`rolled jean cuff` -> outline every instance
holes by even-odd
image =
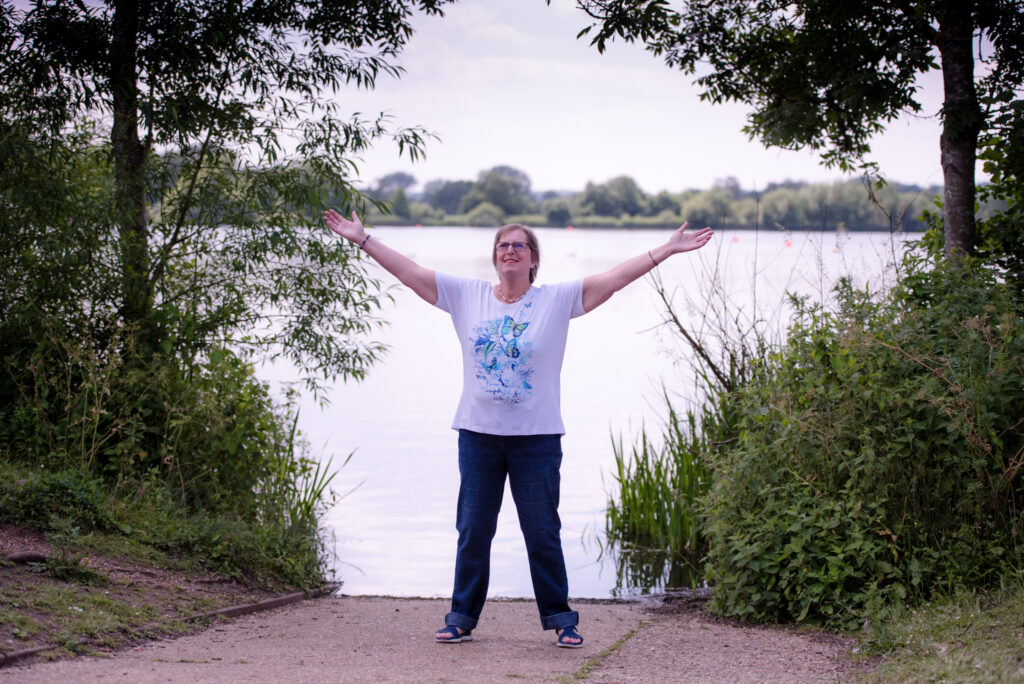
[[[541,618],[543,630],[562,629],[571,626],[578,626],[579,616],[577,611],[570,611]]]
[[[478,621],[461,614],[453,612],[449,612],[444,619],[445,626],[453,625],[465,631],[471,630],[475,628]]]

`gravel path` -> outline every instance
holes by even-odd
[[[593,682],[832,682],[849,680],[858,668],[847,659],[851,640],[819,634],[798,634],[787,630],[745,627],[715,620],[693,610],[676,611],[645,604],[576,602],[586,643],[583,649],[555,648],[553,632],[542,632],[533,602],[490,600],[471,643],[437,645],[432,636],[449,607],[446,600],[341,597],[308,601],[215,624],[201,633],[145,644],[106,657],[34,663],[0,669],[0,682],[183,682],[421,682],[552,682],[576,677]]]

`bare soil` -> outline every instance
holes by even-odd
[[[39,654],[40,658],[70,657],[76,652],[106,652],[155,637],[197,630],[202,626],[190,623],[194,618],[221,608],[260,601],[277,594],[272,589],[246,585],[208,573],[160,567],[126,557],[89,555],[80,560],[83,577],[95,577],[95,582],[61,580],[45,569],[44,560],[58,555],[40,531],[0,522],[0,662],[10,655],[45,646],[59,647]]]

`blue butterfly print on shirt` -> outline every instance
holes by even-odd
[[[528,327],[530,323],[528,322],[517,324],[511,316],[506,315],[500,329],[500,334],[504,337],[511,333],[514,338],[520,337],[523,332]]]
[[[482,321],[474,328],[472,340],[477,363],[475,375],[483,390],[509,405],[521,404],[532,392],[531,378],[533,371],[530,361],[532,344],[524,333],[530,325],[530,321],[518,323],[509,315],[502,318]]]
[[[529,325],[529,322],[521,323],[517,324],[511,316],[506,315],[501,325],[500,333],[503,341],[511,334],[511,338],[505,347],[505,354],[511,358],[519,358],[520,352],[517,340]]]

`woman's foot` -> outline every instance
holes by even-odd
[[[438,643],[459,643],[465,641],[471,641],[472,637],[471,630],[463,630],[454,625],[448,625],[435,633],[435,638]]]
[[[583,644],[583,638],[576,630],[575,626],[568,626],[555,632],[558,636],[557,642],[557,646],[567,648],[580,648]]]

